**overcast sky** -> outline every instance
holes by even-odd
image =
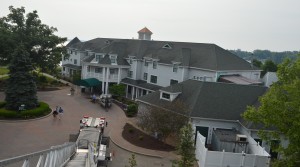
[[[152,38],[155,40],[206,43],[214,43],[226,49],[240,49],[250,51],[257,49],[266,49],[274,51],[300,50],[300,0],[104,0],[0,0],[0,17],[6,16],[9,12],[8,8],[11,4],[15,7],[25,6],[26,12],[37,10],[40,17],[43,23],[58,28],[57,35],[71,39],[77,36],[81,40],[88,40],[99,37],[132,39],[137,37],[137,31],[146,26],[153,32]]]

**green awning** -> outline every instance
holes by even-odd
[[[97,80],[99,79],[93,78],[87,78],[89,79],[84,79],[76,81],[75,80],[75,85],[89,87],[97,86],[101,85],[101,81]]]

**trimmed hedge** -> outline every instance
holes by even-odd
[[[47,115],[52,111],[48,104],[43,102],[38,103],[40,104],[39,107],[33,109],[21,111],[14,111],[8,110],[4,108],[6,103],[7,102],[0,102],[0,118],[5,119],[28,119],[41,117]]]

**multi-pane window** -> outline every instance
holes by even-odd
[[[65,71],[65,67],[63,67],[63,71]]]
[[[87,66],[87,72],[90,72],[90,66]]]
[[[110,59],[112,64],[116,64],[117,62],[116,61],[117,57],[115,56],[110,56]]]
[[[153,61],[153,69],[157,69],[157,61]]]
[[[77,51],[75,51],[74,54],[77,55]]]
[[[132,64],[133,62],[132,58],[129,58],[129,64]]]
[[[169,100],[170,98],[170,94],[166,93],[162,93],[162,98],[167,99]]]
[[[128,71],[128,77],[131,78],[132,78],[133,74],[133,71]]]
[[[145,60],[144,66],[148,66],[148,62],[146,61]]]
[[[177,72],[178,70],[178,64],[173,64],[173,72]]]
[[[74,59],[74,64],[77,64],[77,59]]]
[[[178,82],[178,80],[175,80],[171,79],[170,81],[170,85],[177,84]]]
[[[110,74],[115,74],[116,69],[110,69]]]
[[[148,73],[144,73],[144,77],[143,75],[144,80],[147,80]]]
[[[102,68],[98,67],[96,68],[95,69],[95,73],[102,73]]]
[[[153,83],[157,83],[157,76],[155,76],[151,75],[150,82]]]
[[[96,60],[97,62],[101,60],[100,59],[102,58],[102,55],[96,55]]]

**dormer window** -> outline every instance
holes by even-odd
[[[170,94],[166,93],[162,93],[162,98],[165,99],[170,100]]]
[[[113,55],[110,56],[111,64],[116,64],[117,62],[117,56]]]
[[[103,58],[103,55],[101,55],[97,54],[95,57],[97,62],[100,61],[101,58]]]
[[[165,44],[162,48],[167,49],[172,49],[172,48],[169,44]]]
[[[145,59],[144,66],[148,66],[148,63]]]

